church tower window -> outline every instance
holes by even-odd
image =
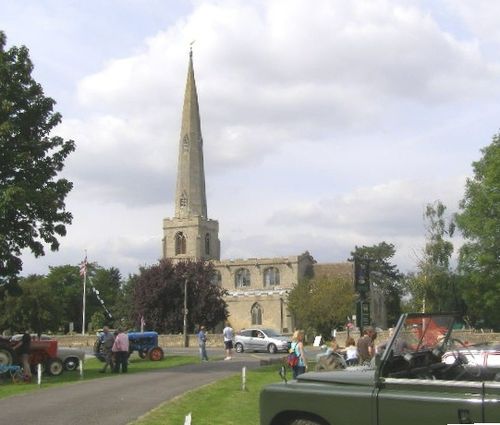
[[[250,285],[250,272],[248,269],[240,268],[242,269],[238,269],[235,275],[235,286],[236,288],[240,288],[249,287]]]
[[[274,267],[270,267],[264,270],[264,287],[269,287],[278,286],[280,283],[280,276],[278,268]]]
[[[183,208],[187,207],[188,199],[187,201],[187,196],[185,192],[183,192],[180,198],[180,207]]]
[[[183,139],[183,145],[182,143],[183,149],[183,151],[186,152],[189,150],[189,139],[188,135],[185,135]]]
[[[186,254],[186,239],[185,235],[181,232],[178,232],[175,236],[175,255],[184,254]]]
[[[251,308],[251,322],[253,326],[256,325],[262,325],[262,309],[259,303],[255,303]]]
[[[205,253],[206,255],[210,255],[210,234],[207,233],[205,236]]]

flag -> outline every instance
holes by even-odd
[[[87,272],[87,255],[80,265],[80,274],[81,276],[85,276]]]

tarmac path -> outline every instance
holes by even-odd
[[[251,356],[241,356],[228,361],[214,361],[134,374],[125,374],[44,389],[10,397],[0,400],[0,424],[11,425],[124,425],[135,420],[160,404],[193,389],[240,372],[244,365],[249,369],[259,367],[259,360]]]

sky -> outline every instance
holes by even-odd
[[[65,203],[74,218],[57,252],[36,258],[28,252],[23,253],[23,275],[48,273],[50,266],[81,263],[87,251],[88,260],[104,267],[116,267],[126,276],[160,259],[163,219],[174,215],[175,180],[183,98],[187,74],[189,47],[193,40],[193,56],[202,125],[209,218],[219,221],[222,259],[299,255],[308,250],[318,262],[344,262],[356,246],[392,243],[396,249],[395,264],[403,271],[414,270],[425,243],[426,231],[423,214],[426,205],[441,199],[450,215],[458,211],[467,178],[473,176],[472,162],[481,158],[481,151],[500,129],[500,2],[481,0],[350,0],[187,1],[159,0],[26,0],[20,1],[0,0],[0,27],[7,35],[7,47],[26,44],[35,67],[33,74],[64,118],[53,134],[77,143],[61,175],[75,184]],[[452,239],[458,249],[462,239]]]

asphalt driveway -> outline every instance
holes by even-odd
[[[151,371],[138,374],[124,374],[117,376],[65,385],[19,395],[0,400],[0,423],[12,425],[89,425],[93,424],[106,425],[125,425],[143,415],[160,404],[185,392],[228,376],[241,372],[242,367],[255,368],[259,366],[259,360],[251,356],[239,356],[229,361],[211,361],[206,363],[187,365],[169,369]]]

